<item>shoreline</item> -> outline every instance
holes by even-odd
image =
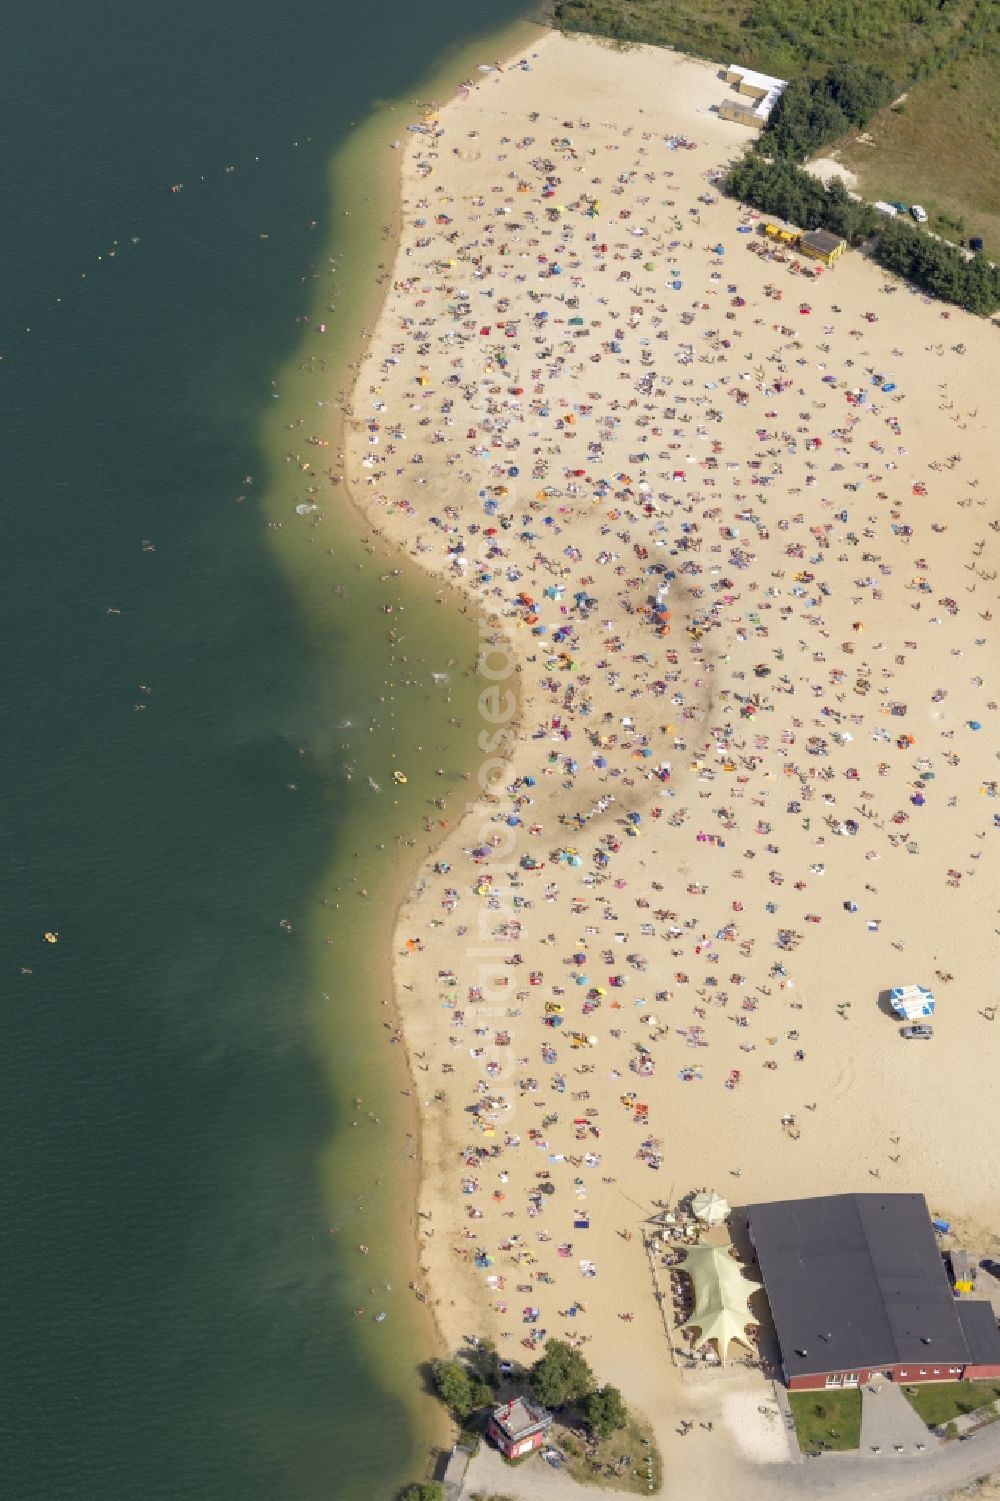
[[[564,1225],[571,1141],[552,1096],[553,1068],[583,1066],[541,1016],[541,999],[596,1037],[598,1072],[585,1082],[611,1177],[587,1179],[586,1241],[603,1276],[584,1324],[598,1371],[654,1420],[669,1477],[677,1414],[712,1400],[665,1358],[639,1231],[654,1202],[711,1181],[734,1200],[868,1188],[865,1171],[888,1187],[922,1190],[977,1243],[989,1230],[995,1195],[941,1144],[988,1112],[961,1090],[964,1027],[989,1049],[986,933],[955,950],[964,886],[997,857],[970,842],[988,838],[989,739],[974,732],[996,708],[976,605],[962,604],[963,570],[996,556],[975,489],[999,456],[975,396],[990,366],[988,325],[901,290],[857,256],[812,281],[746,253],[755,218],[714,194],[706,177],[747,141],[712,113],[713,68],[646,48],[625,54],[551,34],[517,53],[532,65],[488,75],[441,112],[419,174],[415,149],[403,165],[408,212],[388,298],[357,382],[351,458],[366,512],[436,579],[452,578],[479,615],[494,615],[514,644],[522,714],[504,789],[486,809],[521,859],[469,858],[470,810],[440,848],[451,870],[425,870],[399,911],[396,951],[416,932],[423,947],[396,961],[409,1056],[426,1056],[449,1101],[426,1100],[420,1211],[440,1319],[453,1349],[470,1330],[504,1340],[500,1353],[518,1357],[520,1294],[496,1288],[521,1278],[549,1333],[560,1333],[580,1274],[554,1260],[539,1229],[522,1133],[537,1120],[562,1190],[553,1202]],[[898,972],[931,977],[936,967],[950,1014],[932,1051],[905,1050],[872,999]],[[666,1066],[648,1093],[664,1171],[652,1179],[618,1101],[638,1056]],[[655,633],[643,578],[659,557],[672,569],[668,635]],[[516,1007],[489,1005],[486,991],[515,960],[535,974]],[[602,976],[586,1023],[558,965]],[[737,1437],[682,1451],[720,1481]],[[474,1103],[487,1094],[505,1099],[482,1144]],[[640,978],[622,970],[614,924],[627,924]],[[580,588],[599,594],[598,618],[558,600]],[[995,574],[982,563],[978,614],[988,626]],[[571,626],[563,656],[531,633],[537,620],[548,633]],[[552,852],[562,841],[581,845],[581,876]],[[473,1245],[488,1253],[492,1283],[467,1268]],[[760,1376],[738,1372],[732,1396],[764,1392]],[[625,1288],[635,1316],[623,1329],[615,1302]],[[467,1004],[485,1040],[458,1033]],[[485,533],[483,495],[505,525]],[[789,1136],[780,1119],[796,1112],[808,1127]],[[408,413],[424,412],[441,456]],[[965,654],[972,678],[957,682],[953,657]],[[561,332],[537,333],[542,306]],[[415,486],[430,478],[433,518]],[[573,428],[590,419],[589,451]],[[849,1131],[850,1162],[835,1150]]]
[[[392,881],[393,896],[376,904],[384,914],[375,924],[388,941],[381,979],[372,989],[385,1006],[388,997],[392,1023],[403,1031],[399,1071],[413,1096],[411,1108],[403,1112],[405,1123],[412,1129],[416,1144],[415,1175],[407,1203],[408,1227],[407,1270],[414,1274],[410,1286],[434,1336],[420,1363],[434,1355],[451,1354],[437,1303],[427,1290],[426,1271],[421,1262],[419,1235],[420,1190],[424,1179],[422,1115],[416,1103],[417,1071],[406,1036],[395,952],[409,900],[421,868],[449,840],[452,830],[444,823],[435,831],[421,830],[422,852],[412,852]],[[375,134],[383,151],[389,143],[391,114],[401,110],[419,115],[435,114],[444,107],[437,96],[444,91],[447,102],[453,99],[473,57],[484,55],[513,55],[527,44],[539,22],[526,18],[473,42],[461,45],[419,86],[421,97],[379,108],[374,118],[362,126],[345,148],[344,156],[358,153],[362,131]],[[371,290],[370,324],[363,325],[356,337],[353,359],[343,365],[352,372],[350,385],[344,380],[344,398],[335,402],[336,417],[329,440],[345,453],[354,418],[353,405],[375,333],[387,306],[392,259],[385,274],[376,278]],[[363,535],[364,546],[373,536],[390,557],[405,557],[405,549],[382,528],[352,484],[347,461],[342,464],[340,490]],[[394,160],[387,161],[382,178],[383,206],[387,207],[393,233],[383,238],[394,251],[402,235],[403,149]],[[472,603],[451,579],[439,579],[434,602],[456,615],[468,616]],[[431,1408],[432,1427],[440,1438],[449,1433],[451,1420],[435,1401]],[[335,162],[332,177],[335,184],[343,163]]]
[[[265,445],[270,456],[266,514],[278,529],[273,554],[299,601],[319,651],[336,618],[329,605],[330,576],[317,569],[316,551],[287,541],[289,479],[277,456],[288,443],[289,416],[313,401],[312,383],[319,372],[330,395],[340,386],[341,397],[319,404],[326,409],[316,420],[330,456],[342,448],[353,386],[386,297],[387,276],[370,274],[379,249],[387,247],[389,268],[399,230],[401,153],[389,150],[394,135],[433,105],[434,96],[451,93],[475,61],[534,33],[533,22],[521,21],[453,48],[414,91],[415,97],[383,103],[355,131],[328,168],[330,201],[356,205],[349,226],[331,219],[330,263],[338,266],[331,311],[326,290],[318,290],[304,324],[308,331],[277,378],[281,397],[266,414]],[[398,1292],[394,1322],[401,1332],[358,1328],[358,1336],[380,1386],[395,1393],[411,1413],[418,1450],[445,1441],[449,1423],[439,1404],[421,1391],[417,1366],[446,1347],[431,1299],[417,1300],[405,1285],[419,1281],[417,1194],[421,1175],[419,1124],[413,1070],[404,1048],[399,1048],[377,1087],[381,1096],[396,1092],[390,1115],[380,1104],[379,1117],[393,1141],[412,1135],[418,1147],[406,1173],[394,1168],[395,1189],[387,1201],[368,1205],[365,1237],[388,1246]],[[385,795],[373,805],[357,804],[343,832],[344,846],[390,823],[406,825],[414,846],[388,878],[377,860],[367,859],[372,908],[363,925],[369,949],[385,954],[374,975],[357,949],[357,936],[334,938],[342,972],[331,978],[322,929],[337,932],[330,912],[309,921],[318,992],[352,973],[362,974],[377,1014],[395,1030],[400,1020],[392,977],[391,943],[400,908],[423,860],[449,830],[428,836],[413,808],[416,781],[431,787],[430,770],[417,779],[410,771],[410,786],[398,789],[399,813],[384,810]],[[341,570],[382,559],[386,568],[405,564],[398,545],[373,525],[339,464],[338,482],[324,508],[337,527],[335,549]],[[421,607],[427,629],[444,639],[428,608],[459,611],[457,592],[436,587],[418,570],[407,570],[408,608]],[[353,1151],[342,1127],[322,1151],[324,1194],[332,1207],[354,1182],[343,1157]],[[347,874],[345,849],[323,876],[315,899]],[[342,1048],[342,1040],[317,1013],[317,1033],[325,1053]],[[316,346],[313,336],[320,324],[327,333],[321,371],[312,368]],[[453,762],[462,737],[449,734],[448,758]],[[370,1036],[373,1045],[383,1037],[380,1027]],[[396,1155],[387,1143],[380,1156]]]

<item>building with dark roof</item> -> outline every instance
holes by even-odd
[[[825,229],[814,229],[799,235],[797,247],[802,254],[819,261],[828,266],[833,264],[847,249],[846,241]]]
[[[844,1194],[754,1205],[746,1209],[750,1237],[757,1256],[780,1347],[784,1380],[790,1389],[855,1386],[880,1373],[905,1383],[1000,1377],[1000,1334],[990,1303],[955,1299],[934,1234],[923,1194]]]

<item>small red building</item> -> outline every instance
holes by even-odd
[[[553,1420],[551,1415],[545,1408],[525,1397],[519,1397],[496,1408],[491,1416],[488,1426],[488,1436],[507,1458],[514,1458],[525,1455],[541,1447]]]
[[[922,1194],[844,1194],[748,1206],[747,1221],[779,1342],[785,1384],[792,1390],[857,1387],[877,1374],[908,1383],[1000,1378],[1000,1331],[990,1303],[954,1297]]]

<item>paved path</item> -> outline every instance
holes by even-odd
[[[861,1456],[876,1459],[888,1456],[911,1457],[938,1447],[940,1441],[930,1433],[897,1384],[891,1381],[877,1380],[862,1388]]]
[[[590,1497],[624,1498],[633,1494],[614,1489],[583,1487],[537,1456],[515,1467],[508,1466],[496,1451],[484,1445],[469,1466],[463,1498],[470,1497],[480,1492],[488,1496],[510,1497],[514,1501],[586,1501]]]
[[[741,1459],[729,1448],[710,1458],[707,1446],[692,1456],[691,1468],[673,1465],[667,1469],[661,1501],[719,1501],[719,1497],[739,1496],[741,1501],[806,1501],[833,1496],[838,1501],[943,1501],[949,1493],[987,1473],[1000,1472],[1000,1421],[981,1430],[967,1439],[933,1447],[905,1462],[872,1461],[859,1455],[830,1455],[795,1465],[759,1465]],[[515,1469],[505,1465],[496,1453],[484,1447],[470,1466],[463,1498],[479,1493],[509,1497],[514,1501],[584,1501],[595,1495],[621,1500],[622,1491],[584,1489],[537,1458]]]
[[[773,1386],[774,1399],[788,1446],[789,1462],[797,1464],[802,1464],[804,1458],[799,1445],[794,1420],[791,1411],[786,1388],[781,1383],[775,1382]]]

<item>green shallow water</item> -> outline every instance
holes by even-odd
[[[471,763],[471,681],[454,672],[452,708],[428,674],[475,651],[475,638],[416,584],[382,583],[347,511],[329,504],[320,542],[289,512],[280,419],[314,397],[297,352],[329,252],[362,250],[364,224],[335,244],[329,162],[378,100],[410,95],[451,46],[515,17],[519,4],[329,7],[304,4],[81,8],[43,0],[6,13],[0,72],[6,232],[0,239],[0,379],[5,435],[0,461],[5,530],[1,559],[3,864],[0,868],[0,1136],[4,1190],[0,1227],[0,1466],[3,1494],[21,1501],[208,1501],[386,1497],[420,1466],[427,1411],[412,1399],[431,1332],[405,1294],[411,1162],[399,1061],[382,1028],[387,898],[406,872],[392,838],[417,826],[428,796],[460,793],[459,770]],[[334,179],[343,194],[382,169],[384,145],[359,139]],[[343,298],[325,350],[332,370],[348,328]],[[403,640],[393,654],[380,602],[392,600]],[[357,1304],[389,1312],[383,1326],[351,1316]],[[392,766],[406,766],[411,781],[393,794]],[[350,890],[351,875],[372,891],[367,905]]]

